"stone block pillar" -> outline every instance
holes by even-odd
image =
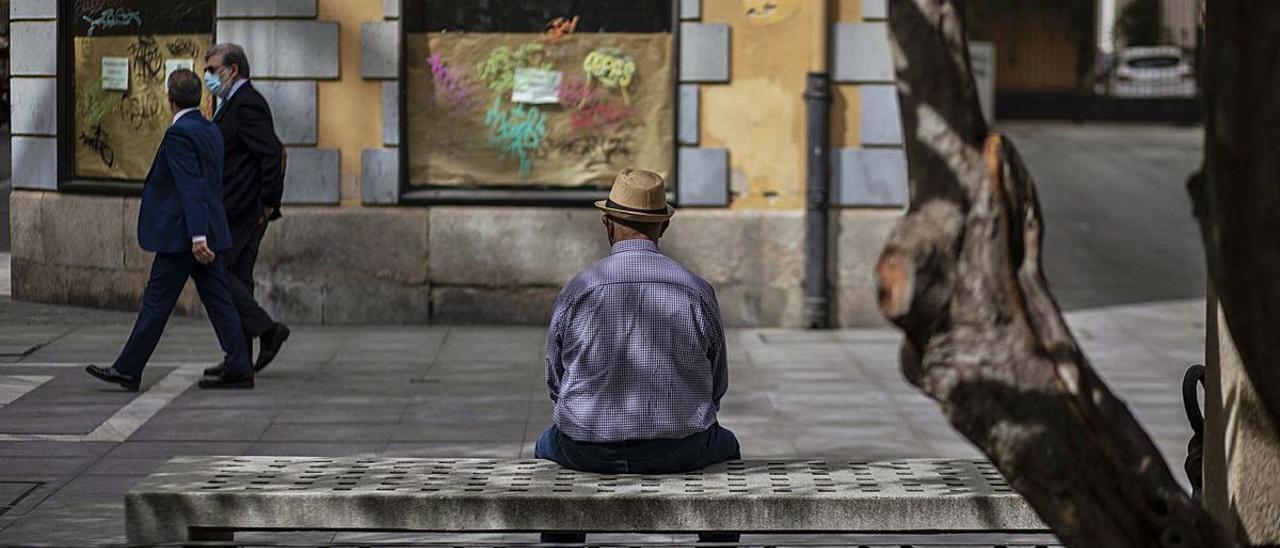
[[[1249,545],[1280,545],[1280,430],[1262,405],[1256,390],[1246,374],[1216,297],[1210,294],[1207,320],[1204,473],[1204,504],[1210,513],[1233,530],[1238,538]]]

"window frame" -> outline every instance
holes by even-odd
[[[57,0],[56,39],[56,73],[57,143],[57,191],[76,194],[134,197],[142,196],[145,180],[121,180],[80,177],[75,174],[75,158],[77,138],[75,122],[75,19],[74,0]],[[217,41],[217,0],[210,3],[212,25],[208,33]]]
[[[407,46],[408,26],[404,21],[408,2],[429,2],[434,0],[395,0],[399,3],[398,38],[398,125],[399,137],[397,146],[399,169],[397,191],[397,203],[402,205],[421,206],[443,205],[576,207],[589,206],[608,197],[609,190],[576,187],[562,188],[545,187],[525,188],[504,185],[481,188],[466,188],[412,185],[409,180],[408,97],[407,70],[408,66]],[[679,139],[680,35],[680,0],[667,0],[671,5],[671,86],[668,92],[671,102],[671,170],[667,180],[668,202],[678,206],[675,186],[678,182],[680,143]]]

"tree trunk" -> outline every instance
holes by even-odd
[[[939,402],[952,424],[987,455],[1065,544],[1081,547],[1233,546],[1231,536],[1185,495],[1142,427],[1092,370],[1063,320],[1041,270],[1041,215],[1032,181],[1010,141],[990,133],[982,117],[970,68],[960,0],[890,0],[890,26],[909,165],[911,206],[891,236],[877,266],[881,311],[906,333],[901,359],[905,376]]]

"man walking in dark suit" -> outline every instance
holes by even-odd
[[[100,379],[135,391],[139,389],[143,371],[160,338],[168,318],[188,278],[192,277],[224,353],[225,368],[219,375],[201,380],[200,388],[253,388],[253,371],[243,338],[240,320],[232,301],[223,253],[233,246],[222,201],[223,139],[217,127],[205,119],[198,109],[202,93],[200,78],[191,70],[179,69],[168,77],[168,97],[174,120],[164,137],[145,183],[139,216],[138,233],[140,247],[155,254],[137,321],[123,350],[112,366],[105,368],[89,364],[86,372]]]
[[[290,332],[287,326],[272,319],[254,299],[254,269],[261,241],[270,221],[278,218],[283,188],[283,148],[275,133],[270,109],[266,101],[250,82],[250,66],[243,48],[235,44],[216,44],[206,55],[205,84],[219,100],[213,120],[221,131],[226,145],[223,184],[223,198],[232,235],[232,247],[228,254],[228,265],[232,295],[244,329],[244,337],[252,356],[252,339],[260,339],[258,358],[254,365],[255,371],[261,371],[275,358]],[[216,376],[222,370],[220,365],[205,372]]]

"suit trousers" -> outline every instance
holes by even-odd
[[[277,323],[269,315],[257,302],[254,295],[254,271],[261,241],[267,228],[268,223],[265,217],[260,217],[252,224],[232,227],[233,248],[227,253],[231,295],[243,326],[245,342],[250,348],[249,352],[252,357],[252,339],[263,335]]]
[[[143,295],[142,306],[132,332],[123,350],[113,365],[118,372],[140,376],[159,341],[167,322],[188,278],[194,279],[197,291],[215,331],[230,371],[237,373],[252,373],[252,366],[245,348],[240,320],[232,301],[225,265],[225,258],[220,254],[208,265],[200,264],[189,251],[176,253],[157,253],[154,258],[149,278]]]

